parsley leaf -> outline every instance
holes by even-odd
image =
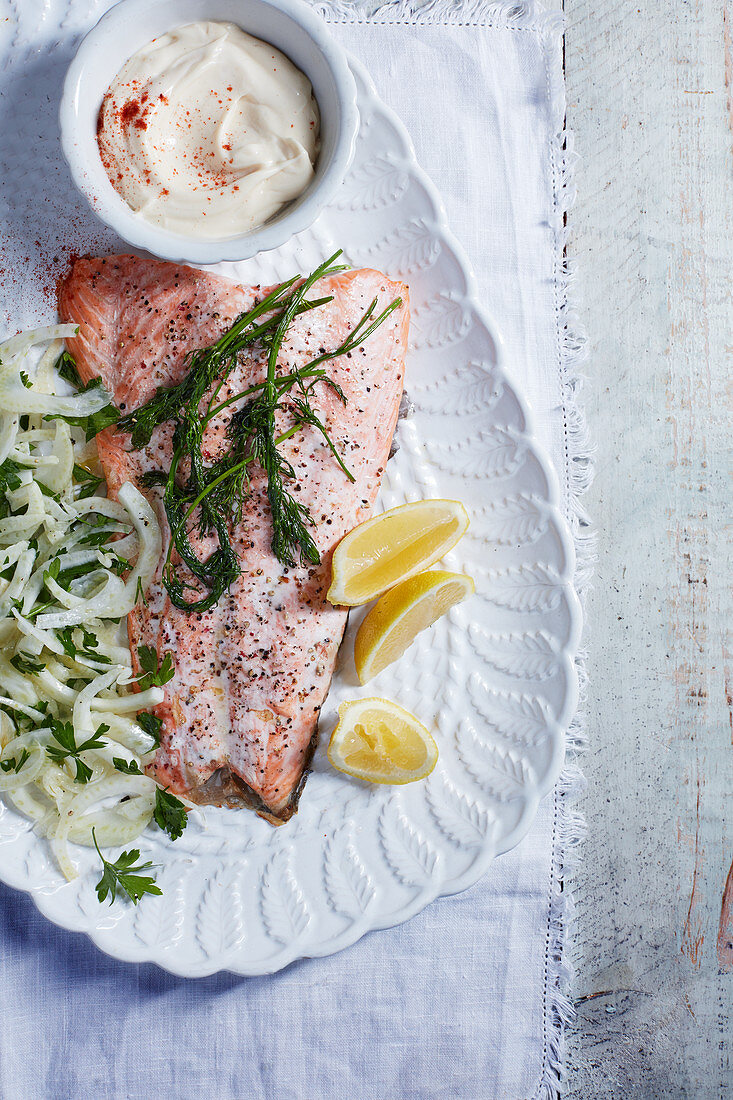
[[[112,536],[116,533],[116,528],[108,527],[102,530],[94,530],[81,537],[78,541],[79,546],[98,548],[104,547],[110,541]]]
[[[159,787],[156,790],[156,798],[154,814],[154,818],[159,827],[167,833],[173,841],[178,839],[187,825],[187,813],[184,805],[181,801],[166,790]]]
[[[78,650],[76,645],[73,640],[73,627],[68,626],[64,628],[57,630],[57,636],[63,647],[66,654],[72,658],[75,658]]]
[[[77,746],[72,722],[63,723],[52,718],[51,723],[52,734],[58,745],[46,745],[46,753],[55,763],[62,764],[67,758],[72,760],[76,768],[75,781],[81,783],[87,783],[92,776],[92,770],[85,762],[80,759],[80,753],[89,749],[103,748],[105,743],[100,737],[111,728],[104,723],[99,726],[93,736]]]
[[[8,773],[12,771],[18,774],[30,757],[30,753],[27,749],[23,748],[19,758],[9,758],[5,760],[0,760],[0,768],[3,772]]]
[[[16,653],[10,660],[10,664],[19,672],[23,674],[38,674],[44,670],[44,664],[36,662],[30,659],[27,654]]]
[[[123,852],[114,863],[105,859],[98,846],[94,829],[92,829],[92,838],[103,865],[103,876],[96,885],[96,890],[99,901],[103,902],[109,895],[111,904],[115,899],[118,890],[136,905],[145,893],[161,895],[163,891],[156,885],[154,877],[140,874],[152,867],[152,862],[135,865],[140,858],[140,852],[137,848]]]
[[[137,682],[141,691],[151,686],[162,686],[171,680],[174,674],[174,666],[172,656],[168,651],[165,655],[163,660],[159,667],[156,650],[151,646],[142,645],[137,647],[138,658],[143,671]]]
[[[0,464],[0,491],[5,492],[16,490],[20,487],[21,481],[19,474],[24,468],[9,457]]]
[[[59,357],[55,365],[56,370],[62,378],[78,389],[82,388],[83,384],[76,367],[74,360],[65,349]]]
[[[112,559],[111,568],[118,576],[122,576],[124,572],[130,569],[131,565],[130,561],[116,554],[111,554]],[[138,580],[138,590],[140,587],[140,580]],[[137,592],[136,594],[136,601],[137,599]]]
[[[78,498],[83,499],[94,495],[99,487],[105,481],[104,477],[98,477],[84,467],[74,463],[73,468],[73,476],[75,480],[82,487]]]
[[[43,495],[57,502],[60,502],[60,494],[51,489],[36,477],[36,484]]]
[[[96,635],[82,626],[80,628],[82,633],[83,645],[86,649],[97,649],[99,643]]]
[[[160,736],[163,724],[162,720],[151,712],[143,711],[137,714],[136,720],[138,724],[153,740],[155,749],[160,748]]]
[[[143,774],[135,760],[128,761],[122,758],[113,757],[113,763],[116,769],[117,770],[125,774],[132,775],[141,775]]]
[[[82,658],[104,664],[111,664],[111,659],[107,656],[96,652],[99,643],[96,635],[86,630],[83,626],[79,627],[68,626],[55,631],[67,655],[73,659]],[[78,647],[73,638],[73,634],[76,629],[82,632],[82,645]]]
[[[61,563],[58,557],[55,557],[52,561],[47,569],[44,571],[43,578],[44,584],[50,579],[57,580],[61,570]]]

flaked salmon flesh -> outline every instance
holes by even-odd
[[[176,671],[156,712],[163,721],[161,746],[149,771],[162,784],[196,802],[220,804],[245,801],[273,820],[285,820],[293,813],[315,743],[319,714],[330,684],[346,622],[346,610],[327,603],[333,549],[344,535],[371,514],[390,450],[402,392],[409,317],[407,288],[372,270],[354,270],[318,282],[310,297],[334,296],[332,301],[295,319],[280,352],[277,373],[285,373],[340,345],[376,297],[378,312],[400,296],[404,303],[357,349],[326,364],[329,374],[345,393],[345,406],[326,384],[313,390],[313,404],[355,480],[351,484],[317,430],[307,425],[279,446],[298,478],[287,487],[311,512],[321,564],[285,568],[271,551],[272,527],[264,472],[255,467],[241,520],[232,526],[231,538],[242,573],[212,610],[191,614],[172,605],[162,581],[162,561],[145,600],[128,616],[128,633],[134,662],[138,645],[153,645],[160,659],[171,651]],[[78,259],[58,289],[59,318],[81,326],[68,346],[83,380],[100,377],[124,415],[146,402],[159,388],[178,384],[187,372],[186,355],[215,341],[269,289],[236,285],[227,279],[184,266],[125,255]],[[170,537],[160,491],[141,484],[144,472],[170,468],[172,427],[169,423],[156,429],[147,448],[131,451],[129,434],[107,428],[96,440],[111,497],[130,479],[152,500],[164,532],[164,558]],[[265,353],[255,351],[241,358],[217,397],[218,402],[265,378]],[[214,462],[235,404],[213,420],[203,438],[205,460]],[[193,536],[192,543],[202,558],[216,543]],[[286,412],[277,412],[278,434],[292,423]]]

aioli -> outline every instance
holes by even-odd
[[[169,230],[200,239],[225,239],[256,229],[304,191],[313,176],[319,147],[319,113],[309,80],[280,50],[251,36],[232,23],[206,21],[182,26],[154,40],[133,55],[114,78],[103,100],[98,123],[98,147],[110,181],[129,206],[147,220]]]

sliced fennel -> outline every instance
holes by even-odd
[[[96,447],[84,439],[84,431],[58,416],[84,419],[109,406],[110,398],[100,385],[76,394],[57,395],[58,376],[53,367],[63,349],[63,339],[74,334],[75,326],[59,325],[21,334],[0,345],[0,791],[48,837],[62,872],[69,880],[77,874],[68,845],[121,845],[143,832],[155,812],[157,784],[143,773],[157,743],[134,719],[135,714],[164,700],[159,686],[135,693],[131,656],[119,637],[119,625],[151,583],[161,557],[161,527],[150,504],[130,482],[122,485],[116,502],[98,493]]]

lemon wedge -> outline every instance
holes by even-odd
[[[434,769],[438,755],[437,745],[427,729],[410,713],[391,701],[378,698],[368,698],[343,704],[339,708],[339,721],[331,737],[328,749],[328,759],[335,768],[352,776],[380,784],[405,784],[425,777]]]
[[[326,597],[332,604],[354,606],[368,602],[403,581],[426,569],[438,560],[456,544],[468,527],[469,518],[463,505],[458,501],[435,499],[402,505],[378,515],[355,528],[342,539],[335,551],[332,564],[332,582]]]
[[[475,585],[470,576],[444,571],[427,571],[399,584],[380,598],[361,623],[355,640],[354,653],[356,669],[360,682],[364,684],[401,656],[419,633],[429,627],[453,606],[474,593]]]

